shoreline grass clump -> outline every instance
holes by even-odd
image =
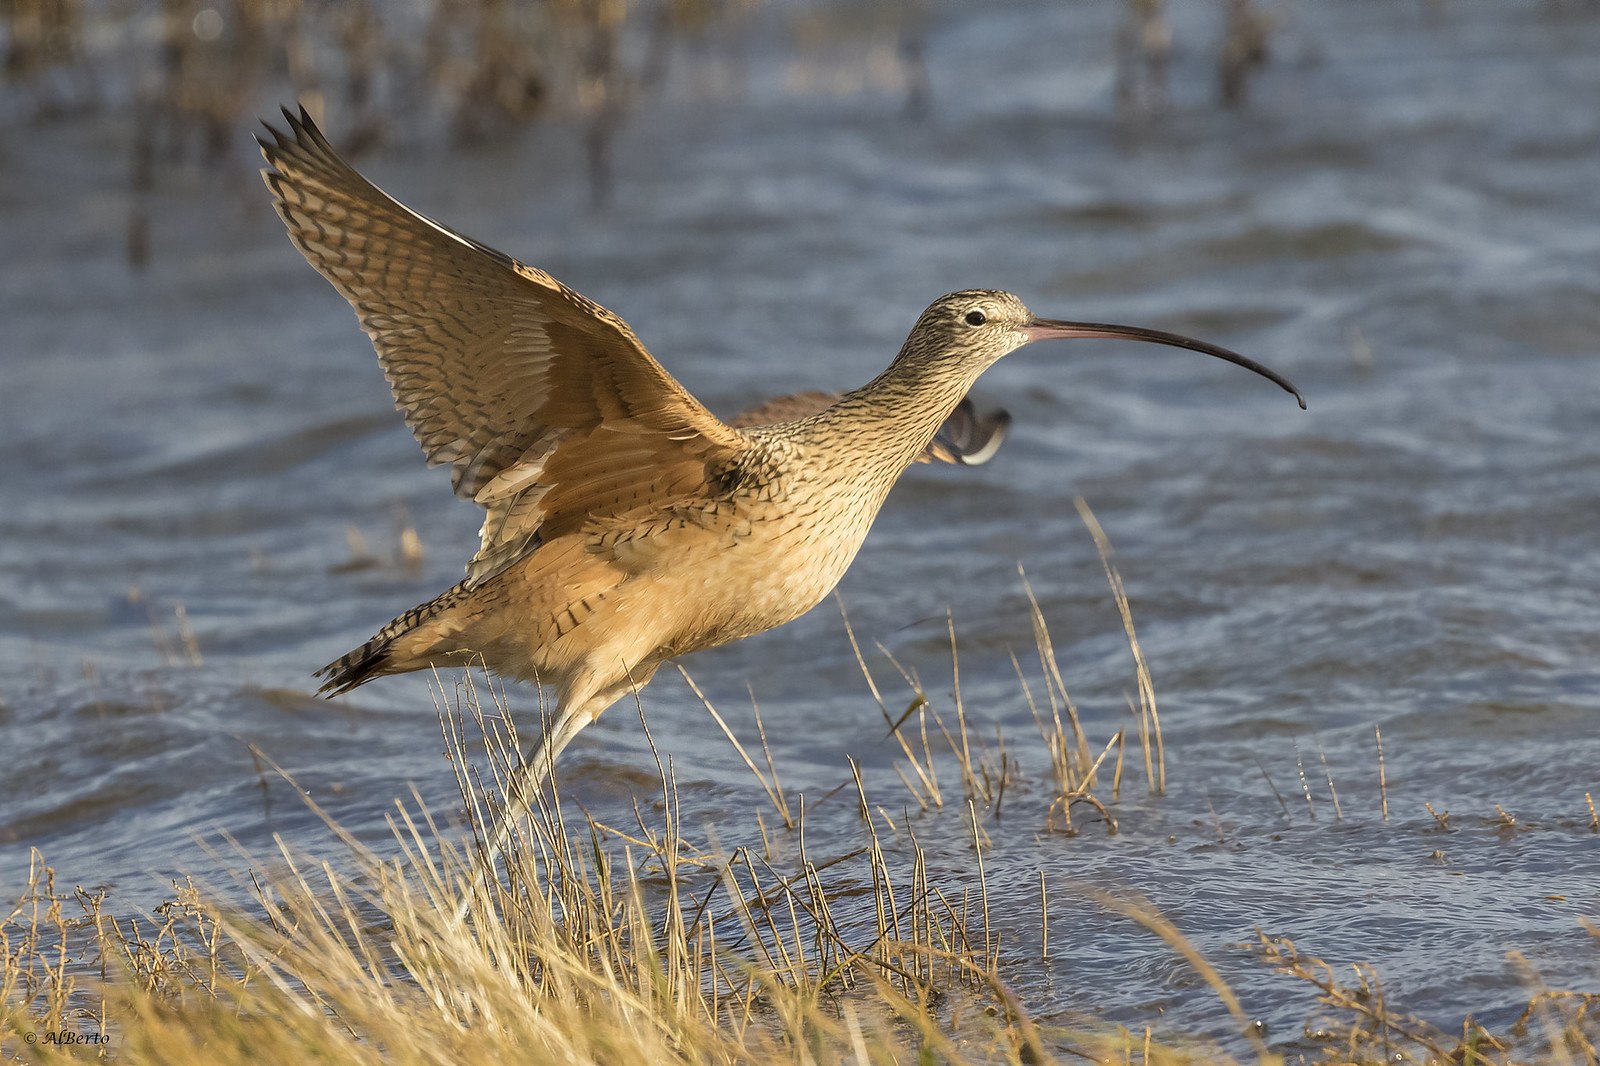
[[[848,616],[841,606],[841,615],[854,657],[869,691],[905,761],[895,769],[901,783],[922,812],[943,807],[947,801],[936,764],[946,757],[952,758],[960,775],[963,800],[997,817],[1004,803],[1006,786],[1021,772],[1019,764],[1009,753],[1003,732],[996,726],[993,743],[971,726],[961,691],[960,657],[953,618],[947,616],[953,722],[941,715],[917,673],[879,643],[875,648],[903,680],[912,697],[903,709],[894,714],[866,659]],[[1072,818],[1072,807],[1081,803],[1099,813],[1109,833],[1117,832],[1117,819],[1096,790],[1106,791],[1114,805],[1121,797],[1127,727],[1117,729],[1103,745],[1092,744],[1065,681],[1044,614],[1022,567],[1017,573],[1028,604],[1043,700],[1035,697],[1034,684],[1014,650],[1009,656],[1022,695],[1050,761],[1050,782],[1053,792],[1045,828],[1071,835],[1079,831]],[[1126,698],[1150,795],[1159,796],[1166,791],[1165,746],[1150,672],[1133,622],[1131,607],[1109,540],[1086,502],[1079,496],[1074,503],[1094,542],[1122,623],[1134,666],[1137,698]],[[1109,782],[1101,777],[1109,758]],[[747,765],[755,766],[740,747]]]
[[[971,886],[936,886],[919,851],[908,873],[878,843],[835,856],[811,856],[804,846],[804,809],[797,813],[798,854],[786,861],[749,846],[723,851],[682,831],[671,770],[659,762],[660,806],[628,828],[611,827],[553,801],[538,803],[462,921],[454,912],[480,862],[417,803],[395,806],[393,857],[383,857],[329,823],[350,850],[352,870],[303,857],[282,840],[270,862],[252,859],[245,906],[189,885],[149,918],[112,918],[99,895],[57,893],[52,870],[37,862],[24,897],[4,923],[2,1055],[34,1059],[108,1053],[121,1061],[556,1062],[741,1062],[762,1056],[797,1062],[898,1061],[908,1053],[934,1061],[1047,1061],[1040,1035],[998,977],[1000,944]],[[442,717],[478,849],[506,797],[479,782],[505,779],[518,755],[503,710],[470,681],[454,687]],[[879,911],[877,935],[853,939],[833,908],[869,890]],[[480,730],[488,765],[470,760],[460,738]]]
[[[939,782],[954,764],[962,779],[963,823],[977,871],[945,877],[927,857],[915,822],[903,797],[875,804],[855,764],[851,781],[864,827],[862,842],[837,854],[815,855],[807,844],[805,799],[786,795],[763,736],[763,772],[707,700],[706,706],[766,789],[781,823],[732,848],[688,834],[680,821],[676,776],[657,756],[658,803],[634,805],[632,825],[609,825],[556,799],[560,770],[517,826],[500,865],[485,864],[485,843],[512,797],[524,746],[503,691],[472,673],[436,689],[446,746],[458,777],[467,833],[440,825],[415,798],[390,815],[395,844],[386,858],[328,822],[349,850],[349,864],[309,860],[283,840],[269,862],[248,856],[249,881],[232,892],[206,892],[190,884],[149,918],[112,918],[100,897],[60,898],[42,862],[5,927],[3,1054],[33,1057],[106,1052],[124,1061],[616,1061],[626,1054],[647,1061],[1048,1061],[1062,1034],[1046,1039],[1000,976],[1012,950],[992,919],[982,855],[989,845],[983,811],[998,808],[1015,765],[980,742],[959,695],[959,665],[952,642],[956,713],[947,723],[905,669],[919,721],[890,723],[911,768],[900,775],[924,809],[952,801]],[[1155,1039],[1112,1029],[1073,1035],[1071,1045],[1106,1060],[1134,1047],[1149,1061],[1162,1061]],[[16,1043],[23,1033],[95,1036],[101,1043]],[[1054,668],[1043,619],[1037,618],[1042,669]],[[1165,1061],[1211,1061],[1174,1052]]]
[[[1465,1019],[1456,1038],[1392,1005],[1374,966],[1335,966],[1265,931],[1246,950],[1256,963],[1308,991],[1320,1005],[1299,1038],[1272,1046],[1235,991],[1175,924],[1135,892],[1037,882],[1039,945],[1024,952],[990,906],[1000,891],[1014,907],[1019,886],[990,884],[988,821],[1004,804],[1007,784],[1041,772],[1022,789],[1045,830],[1072,830],[1071,808],[1084,802],[1114,828],[1125,746],[1135,738],[1152,797],[1165,792],[1164,759],[1153,689],[1107,540],[1085,507],[1134,657],[1140,698],[1128,700],[1135,729],[1120,728],[1104,746],[1092,745],[1063,684],[1039,603],[1028,590],[1045,699],[1027,698],[1049,755],[1048,769],[1026,767],[963,706],[952,631],[952,707],[941,713],[906,664],[895,664],[913,694],[908,708],[894,714],[846,623],[868,686],[906,762],[896,768],[904,793],[884,798],[853,761],[841,790],[854,796],[862,832],[824,855],[808,843],[806,798],[785,792],[756,710],[759,762],[699,690],[689,683],[762,786],[778,819],[692,830],[684,824],[673,766],[654,754],[656,789],[634,803],[628,824],[611,824],[559,798],[560,766],[513,833],[500,863],[488,864],[486,845],[503,811],[524,806],[512,790],[525,748],[503,690],[471,672],[437,685],[441,729],[461,793],[462,824],[441,824],[415,794],[390,814],[391,844],[365,846],[323,814],[349,859],[315,859],[281,838],[272,856],[244,856],[248,872],[229,890],[182,882],[150,916],[116,916],[103,893],[62,890],[37,852],[18,903],[0,918],[0,1059],[11,1061],[434,1063],[1058,1062],[1151,1063],[1305,1062],[1594,1063],[1600,1034],[1600,995],[1544,988],[1527,967],[1528,1010],[1501,1033]],[[1071,952],[1049,929],[1052,896],[1083,896],[1149,934],[1204,982],[1193,995],[1213,998],[1225,1046],[1104,1022],[1081,1009],[1097,992],[1074,986],[1074,1022],[1039,1022],[1011,982]]]
[[[1006,980],[1028,966],[991,920],[976,805],[964,812],[979,861],[966,879],[936,872],[908,824],[881,834],[858,771],[852,775],[866,828],[863,843],[840,854],[814,855],[805,847],[805,807],[797,804],[789,848],[750,844],[726,849],[683,828],[671,766],[658,761],[659,803],[637,808],[634,826],[612,826],[548,800],[519,831],[498,871],[461,920],[455,914],[495,807],[508,802],[491,784],[517,749],[502,747],[505,707],[466,681],[442,693],[444,730],[467,792],[468,842],[433,819],[418,801],[396,804],[385,856],[328,824],[349,848],[349,864],[309,859],[281,840],[274,856],[252,858],[246,882],[232,893],[179,882],[174,897],[147,917],[114,917],[103,894],[62,890],[37,854],[23,896],[0,923],[0,1058],[19,1061],[428,1063],[491,1062],[796,1062],[1226,1063],[1240,1060],[1225,1048],[1092,1021],[1039,1025]],[[1288,1049],[1267,1046],[1235,992],[1171,921],[1134,893],[1077,889],[1150,933],[1203,978],[1247,1062],[1593,1063],[1600,995],[1543,988],[1528,970],[1532,998],[1521,1018],[1501,1033],[1465,1019],[1456,1038],[1390,1005],[1376,967],[1338,967],[1266,932],[1248,949],[1259,964],[1311,989],[1322,1007]],[[484,754],[471,756],[461,738],[481,728]],[[1040,879],[1041,922],[1049,911]]]

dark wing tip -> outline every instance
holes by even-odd
[[[286,106],[280,106],[280,111],[287,128],[287,132],[265,119],[260,120],[262,126],[271,139],[271,143],[259,133],[254,136],[268,162],[276,163],[276,155],[297,151],[306,152],[319,150],[332,151],[331,146],[303,103],[299,104],[297,113]]]

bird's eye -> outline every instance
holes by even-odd
[[[964,317],[965,322],[972,327],[980,326],[986,323],[987,319],[985,313],[979,310],[971,310]]]

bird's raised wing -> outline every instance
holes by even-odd
[[[538,543],[588,521],[698,493],[749,442],[711,414],[652,358],[623,320],[542,272],[414,212],[385,194],[340,158],[303,109],[297,117],[286,109],[287,134],[267,125],[270,138],[257,138],[270,168],[262,172],[294,244],[350,303],[374,345],[398,406],[432,465],[450,465],[454,492],[487,508],[480,551],[468,567],[469,581],[483,581]]]
[[[1003,442],[1010,424],[1010,414],[1001,408],[980,416],[970,398],[964,398],[940,427],[934,439],[915,461],[974,466],[985,464],[994,456]],[[728,420],[728,426],[746,428],[802,419],[821,412],[839,400],[840,394],[819,391],[806,391],[773,398]]]

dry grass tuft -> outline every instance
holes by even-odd
[[[509,843],[503,866],[484,866],[485,833],[507,808],[524,746],[503,693],[471,672],[437,690],[444,736],[458,779],[468,830],[465,846],[415,801],[395,806],[388,858],[329,825],[349,848],[349,864],[309,860],[281,840],[271,868],[228,896],[183,884],[175,898],[147,918],[113,919],[97,895],[57,893],[50,870],[38,859],[22,901],[4,924],[6,954],[0,986],[8,1023],[0,1054],[38,1058],[111,1050],[122,1061],[618,1061],[741,1062],[764,1056],[791,1061],[1050,1061],[1046,1040],[1000,977],[1009,946],[991,917],[984,824],[1018,771],[1000,738],[981,737],[962,702],[954,625],[950,625],[953,706],[941,714],[922,691],[914,671],[893,663],[914,695],[907,711],[892,717],[863,659],[863,671],[907,762],[900,779],[924,808],[944,806],[952,766],[962,782],[963,818],[975,869],[941,878],[911,824],[886,812],[907,807],[905,795],[875,804],[859,771],[852,774],[863,842],[839,854],[817,855],[807,845],[805,804],[786,795],[766,740],[753,758],[711,704],[706,705],[768,795],[781,827],[761,825],[760,846],[721,847],[683,831],[674,774],[658,757],[659,805],[635,805],[630,825],[611,826],[559,803],[554,779]],[[1050,807],[1063,817],[1081,800],[1112,817],[1092,791],[1121,732],[1092,759],[1035,604],[1035,632],[1051,710],[1040,721],[1062,790]],[[1049,1043],[1108,1061],[1196,1061],[1109,1026],[1102,1032],[1051,1035]]]
[[[1367,962],[1338,967],[1302,950],[1292,939],[1259,933],[1257,942],[1246,946],[1261,964],[1311,985],[1326,1012],[1306,1021],[1306,1038],[1322,1045],[1321,1062],[1338,1063],[1434,1062],[1476,1066],[1498,1066],[1534,1062],[1558,1066],[1588,1066],[1600,1060],[1597,1045],[1600,1041],[1600,994],[1548,990],[1516,951],[1509,956],[1533,994],[1524,1012],[1504,1033],[1493,1033],[1469,1016],[1462,1021],[1456,1037],[1390,1004],[1377,968]],[[1600,937],[1592,923],[1584,922],[1586,930]]]
[[[779,824],[731,828],[753,842],[728,848],[684,828],[673,769],[656,756],[657,802],[635,805],[628,825],[610,825],[559,802],[556,778],[537,797],[497,865],[486,865],[484,840],[510,805],[524,746],[503,693],[470,672],[437,690],[442,730],[461,792],[467,833],[439,825],[415,796],[390,816],[393,842],[381,855],[328,823],[348,848],[348,863],[309,859],[285,842],[232,893],[209,892],[186,880],[151,916],[115,917],[101,894],[57,890],[54,872],[35,854],[21,899],[0,922],[0,1059],[39,1062],[111,1057],[120,1062],[528,1063],[969,1062],[1231,1063],[1226,1047],[1162,1044],[1153,1033],[1091,1022],[1043,1028],[1007,986],[1006,974],[1049,958],[1049,883],[1039,874],[1039,955],[1022,958],[993,914],[986,823],[1021,770],[998,735],[989,742],[963,706],[952,624],[952,704],[941,713],[908,667],[889,659],[912,693],[908,707],[893,714],[856,644],[861,669],[904,759],[901,793],[878,800],[853,762],[851,780],[862,828],[858,844],[819,855],[807,843],[805,800],[786,794],[757,716],[758,761],[707,700],[705,705],[767,794]],[[1262,934],[1251,949],[1260,963],[1312,987],[1326,1010],[1306,1028],[1328,1062],[1595,1062],[1600,995],[1546,989],[1527,971],[1532,1001],[1510,1031],[1494,1035],[1467,1019],[1457,1039],[1390,1007],[1376,969],[1358,964],[1349,978],[1288,940]],[[1086,804],[1114,830],[1126,729],[1092,746],[1062,681],[1041,611],[1029,590],[1045,702],[1036,702],[1019,663],[1018,671],[1049,754],[1048,789],[1024,789],[1051,826]],[[1129,892],[1079,891],[1155,934],[1212,988],[1243,1050],[1262,1063],[1280,1063],[1234,991],[1172,922]],[[1149,677],[1105,538],[1087,510],[1136,662],[1141,702],[1132,707],[1151,793],[1163,787],[1160,730]],[[951,872],[930,858],[918,833],[949,832],[955,818],[917,819],[912,808],[956,807],[952,775],[960,778],[960,851],[974,857]]]
[[[841,615],[862,676],[905,761],[896,771],[910,798],[924,811],[945,806],[946,797],[938,766],[949,757],[960,775],[963,801],[999,815],[1008,785],[1022,772],[1008,751],[1003,733],[996,729],[992,740],[972,728],[961,690],[960,658],[953,619],[948,619],[952,700],[948,715],[942,713],[915,671],[881,645],[876,649],[901,678],[910,694],[902,710],[893,710],[870,667],[842,604]],[[1091,743],[1065,682],[1043,612],[1025,573],[1019,568],[1019,578],[1029,604],[1040,677],[1032,681],[1014,653],[1010,660],[1050,761],[1053,792],[1048,814],[1048,829],[1075,835],[1074,806],[1083,805],[1097,813],[1110,833],[1118,826],[1110,807],[1120,798],[1127,729],[1119,729],[1103,743]],[[1165,790],[1165,753],[1154,689],[1119,571],[1111,561],[1111,544],[1086,503],[1078,499],[1079,511],[1097,546],[1133,658],[1138,698],[1127,701],[1151,795],[1158,795]],[[1104,775],[1109,760],[1109,781]]]
[[[352,870],[306,858],[281,841],[270,876],[252,872],[245,908],[187,884],[150,918],[113,919],[98,895],[57,893],[53,872],[37,858],[24,896],[5,921],[0,989],[5,1021],[0,1054],[32,1060],[111,1053],[120,1061],[528,1062],[744,1062],[758,1057],[797,1062],[1051,1061],[1044,1039],[999,976],[1005,947],[989,916],[976,806],[967,811],[980,863],[974,883],[938,885],[910,826],[883,840],[859,775],[855,786],[867,829],[864,847],[819,857],[805,847],[805,808],[796,808],[784,859],[743,846],[727,852],[683,834],[672,771],[658,760],[660,807],[626,827],[610,827],[543,796],[463,920],[454,911],[479,862],[415,802],[395,806],[393,857],[382,857],[345,834]],[[502,697],[469,679],[440,694],[444,727],[477,848],[508,798],[496,785],[511,780],[519,749]],[[874,908],[868,927],[836,909],[865,896]],[[1079,1036],[1101,1058],[1127,1034]],[[461,738],[483,738],[475,757]]]

